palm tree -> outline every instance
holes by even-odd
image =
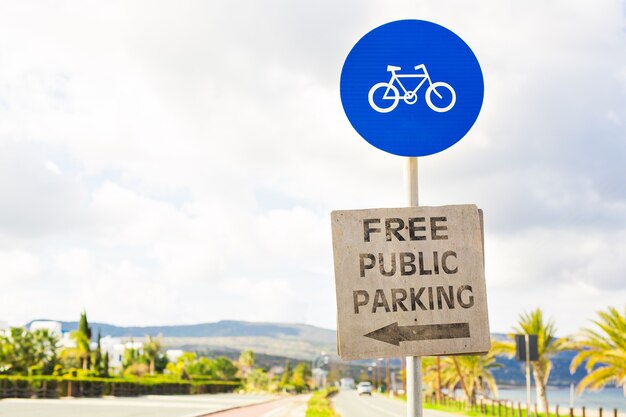
[[[87,371],[89,367],[90,351],[90,340],[84,332],[78,330],[71,333],[71,336],[74,340],[76,344],[76,353],[82,362],[82,367],[83,371]]]
[[[441,357],[435,357],[429,356],[427,357],[422,357],[421,361],[422,365],[422,382],[427,388],[427,392],[437,395],[437,389],[439,386],[437,377],[441,375],[437,373],[437,360]]]
[[[487,390],[497,397],[498,390],[496,382],[490,369],[502,366],[495,362],[495,353],[492,351],[486,355],[476,356],[478,355],[445,357],[442,361],[441,380],[443,385],[447,386],[449,392],[452,392],[456,386],[460,385],[465,395],[472,405],[476,403],[476,397],[478,393],[486,393]]]
[[[82,368],[85,372],[89,369],[89,365],[91,353],[90,344],[91,343],[92,331],[87,319],[86,311],[82,311],[77,330],[71,333],[71,336],[74,340],[76,344],[76,351],[78,356],[82,362]]]
[[[143,347],[144,352],[149,361],[150,375],[154,375],[155,369],[155,363],[159,353],[161,349],[161,343],[160,336],[156,338],[152,338],[151,336],[147,336],[147,340]]]
[[[34,372],[38,372],[44,374],[51,374],[57,361],[57,350],[58,337],[51,333],[46,329],[38,329],[31,332],[21,328],[11,328],[9,332],[5,334],[0,334],[0,374],[21,374],[25,375]]]
[[[598,312],[599,319],[592,322],[597,326],[598,330],[583,329],[581,339],[576,341],[572,344],[580,352],[573,359],[570,366],[570,370],[573,374],[581,364],[586,361],[585,368],[588,374],[579,383],[577,389],[579,393],[586,389],[595,390],[603,388],[606,384],[613,383],[622,387],[626,397],[626,307],[624,316],[615,308],[609,307],[607,312]]]
[[[59,341],[58,337],[50,332],[46,329],[39,329],[32,332],[32,337],[34,361],[33,365],[37,367],[45,374],[51,374],[57,359],[57,345]]]
[[[434,396],[437,403],[441,402],[442,390],[442,367],[446,364],[441,362],[443,357],[438,356],[436,357],[422,357],[423,383],[428,386],[429,392]]]
[[[552,357],[558,353],[570,349],[568,338],[555,338],[556,329],[553,319],[544,319],[542,310],[538,308],[530,312],[520,314],[518,325],[513,329],[515,333],[522,334],[537,335],[538,341],[538,360],[531,362],[533,370],[533,376],[535,383],[537,395],[537,404],[545,411],[549,410],[549,406],[546,389],[547,383],[552,367]],[[501,351],[511,357],[515,354],[515,345],[513,342],[497,344]],[[514,338],[515,334],[511,334],[510,337]]]

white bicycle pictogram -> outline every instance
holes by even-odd
[[[456,94],[452,86],[444,82],[432,82],[424,64],[421,64],[414,67],[415,71],[423,71],[420,73],[414,73],[396,74],[402,67],[387,65],[387,71],[392,73],[390,81],[377,83],[369,90],[368,99],[370,106],[376,111],[380,113],[388,113],[394,110],[401,99],[407,104],[411,105],[417,103],[417,92],[427,80],[429,85],[425,94],[425,99],[427,104],[430,109],[436,112],[447,112],[455,105],[456,99]],[[431,97],[433,93],[441,100],[445,97],[437,91],[438,87],[448,90],[451,96],[449,104],[441,108],[433,103]],[[414,90],[407,90],[401,81],[404,78],[423,78]],[[385,90],[381,100],[391,101],[389,105],[385,107],[384,104],[380,106],[374,101],[374,95],[380,88]],[[403,92],[402,96],[394,83],[398,83]]]

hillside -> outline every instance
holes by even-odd
[[[208,353],[212,351],[239,351],[247,349],[251,349],[258,353],[298,359],[312,359],[321,352],[335,352],[335,331],[309,325],[280,323],[259,323],[227,320],[213,323],[167,326],[127,327],[95,322],[91,323],[92,332],[95,336],[99,332],[104,336],[141,339],[149,335],[154,336],[161,335],[164,345],[168,348],[177,348]],[[78,329],[78,322],[61,322],[63,332],[70,332]]]
[[[161,335],[165,347],[195,351],[210,355],[220,352],[235,357],[241,350],[252,349],[257,353],[273,358],[290,358],[304,360],[310,360],[322,352],[336,353],[336,334],[334,330],[325,329],[309,325],[280,323],[259,323],[228,320],[218,322],[187,325],[134,327],[127,327],[95,322],[91,324],[94,336],[100,331],[103,336],[108,335],[116,337],[141,339],[148,335],[154,336]],[[553,359],[554,366],[550,375],[549,384],[562,386],[577,382],[584,377],[585,373],[582,367],[572,376],[569,372],[569,365],[575,352],[562,352]],[[523,363],[500,356],[497,361],[500,367],[492,370],[498,383],[509,385],[524,385],[525,379]],[[79,322],[61,322],[63,332],[76,330]],[[491,334],[494,340],[506,340],[507,336],[503,334]],[[355,365],[367,366],[368,361],[355,361]],[[392,361],[399,367],[400,361]]]
[[[147,335],[161,335],[165,337],[236,337],[240,336],[253,337],[294,338],[309,341],[314,341],[335,344],[335,331],[316,327],[311,325],[279,323],[260,323],[228,320],[211,323],[206,323],[186,325],[160,326],[134,327],[124,327],[101,323],[90,323],[94,334],[101,330],[102,335],[108,335],[116,337],[143,337]],[[72,331],[77,329],[79,322],[61,322],[63,331]]]
[[[573,376],[569,371],[569,366],[576,353],[572,351],[568,351],[560,353],[553,358],[553,367],[549,377],[548,385],[555,386],[567,386],[572,383],[576,383],[582,379],[586,374],[582,365]],[[499,384],[510,385],[525,385],[525,371],[523,362],[519,362],[514,359],[499,357],[496,362],[503,366],[492,370],[494,376]]]

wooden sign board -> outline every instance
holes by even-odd
[[[474,204],[436,207],[417,207],[336,211],[331,213],[338,316],[338,354],[345,360],[408,356],[420,356],[486,353],[490,348],[490,338],[484,270],[484,254],[482,212]]]

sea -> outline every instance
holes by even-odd
[[[591,411],[598,410],[601,406],[604,410],[604,416],[612,416],[612,410],[617,409],[622,413],[626,413],[626,399],[623,388],[607,387],[600,391],[585,391],[580,395],[576,395],[575,390],[571,390],[570,387],[548,387],[548,400],[551,408],[558,404],[564,411],[570,407],[579,409],[583,407]],[[499,399],[525,403],[526,399],[526,387],[499,387]],[[533,385],[531,395],[533,403],[537,400]]]

